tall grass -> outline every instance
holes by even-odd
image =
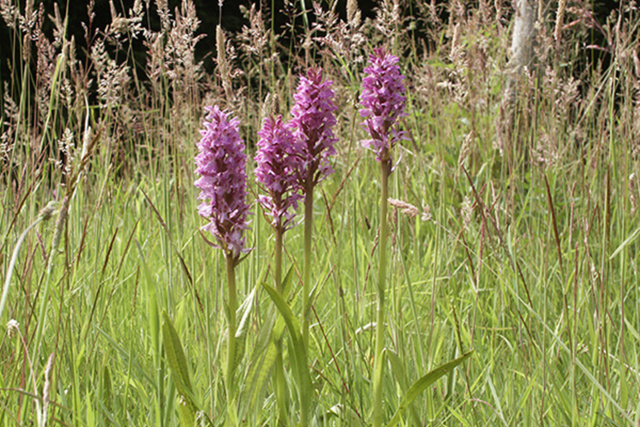
[[[200,236],[193,162],[204,105],[219,104],[241,119],[241,132],[252,157],[263,116],[273,111],[289,111],[298,76],[311,66],[322,66],[336,93],[338,152],[333,164],[335,171],[314,194],[311,275],[317,285],[311,305],[308,358],[314,398],[310,417],[315,425],[369,425],[373,413],[371,389],[374,368],[380,183],[378,164],[358,142],[366,137],[357,112],[362,71],[371,48],[383,45],[398,56],[407,84],[407,115],[402,124],[411,137],[396,149],[403,155],[389,181],[389,234],[382,416],[386,424],[403,404],[402,421],[411,425],[637,425],[640,421],[638,230],[640,104],[639,11],[623,8],[600,23],[583,2],[568,2],[562,12],[541,10],[534,65],[523,72],[513,99],[505,101],[512,11],[500,3],[448,3],[448,21],[426,2],[381,0],[377,18],[364,19],[351,1],[348,14],[333,3],[287,2],[289,26],[282,34],[267,20],[279,11],[249,9],[244,32],[219,34],[216,71],[209,75],[194,54],[200,36],[195,6],[186,0],[174,11],[160,0],[149,7],[161,20],[160,28],[147,28],[147,11],[139,1],[130,11],[115,7],[109,28],[96,29],[88,16],[86,40],[71,39],[64,10],[46,11],[31,0],[20,6],[0,1],[2,17],[12,33],[11,78],[3,88],[0,151],[0,283],[8,282],[7,302],[0,315],[0,425],[180,425],[179,407],[193,407],[199,423],[256,425],[294,424],[299,412],[291,335],[262,284],[273,282],[274,236],[256,203],[247,240],[253,250],[238,268],[237,407],[230,411],[225,398],[225,259]],[[283,258],[286,303],[299,320],[303,307],[302,290],[304,231],[299,225],[288,232]],[[271,333],[284,335],[284,364],[289,418],[280,417],[271,367]],[[411,385],[429,371],[472,350],[472,356],[415,397]],[[62,222],[38,222],[40,211],[53,199],[68,206]],[[142,62],[132,51],[135,38],[143,41],[148,55]],[[177,375],[174,342],[184,348],[185,364]],[[260,192],[250,174],[251,194]]]

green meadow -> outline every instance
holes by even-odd
[[[71,38],[63,4],[51,10],[31,1],[0,1],[3,21],[11,35],[9,78],[2,81],[0,127],[0,426],[295,426],[301,424],[301,406],[308,405],[310,426],[368,426],[374,423],[373,375],[376,362],[382,363],[382,426],[640,426],[640,281],[638,276],[640,223],[640,11],[628,4],[597,22],[588,2],[541,2],[531,65],[517,72],[509,63],[514,14],[512,3],[452,1],[438,6],[411,0],[381,0],[373,17],[365,18],[354,1],[287,1],[281,11],[268,4],[244,9],[244,30],[208,33],[218,49],[200,60],[194,50],[204,36],[197,16],[206,13],[185,0],[174,10],[162,1],[136,2],[132,9],[115,3],[108,28],[93,27],[88,6],[85,39]],[[334,172],[314,188],[307,351],[301,360],[299,334],[304,315],[304,205],[298,208],[295,227],[284,234],[283,293],[273,296],[275,235],[256,197],[264,191],[255,181],[257,133],[267,115],[279,113],[289,120],[299,76],[319,66],[335,91],[337,152],[330,160]],[[198,214],[195,162],[206,107],[216,105],[238,119],[247,157],[247,200],[252,212],[245,238],[250,251],[235,269],[237,296],[234,381],[227,379],[228,282],[223,251],[208,245],[207,221]],[[398,57],[406,88],[406,116],[397,124],[408,135],[393,151],[395,170],[389,175],[386,247],[380,248],[381,175],[379,161],[361,143],[367,136],[359,113],[364,69],[374,48],[382,46]],[[379,251],[386,251],[383,353],[376,354]],[[282,336],[284,392],[276,391],[273,342]],[[278,13],[287,24],[279,29],[273,22]]]

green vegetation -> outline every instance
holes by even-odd
[[[208,75],[194,58],[198,24],[193,4],[186,0],[174,11],[159,1],[149,7],[160,15],[161,29],[147,28],[143,2],[124,12],[114,8],[110,27],[99,31],[89,25],[87,41],[68,38],[64,10],[47,12],[30,2],[17,8],[1,1],[2,17],[12,32],[11,80],[3,82],[0,127],[0,278],[8,297],[0,305],[0,426],[158,426],[199,425],[294,426],[300,418],[300,396],[309,396],[309,425],[364,426],[372,424],[380,199],[380,164],[359,142],[368,137],[360,125],[358,98],[367,56],[380,45],[399,57],[407,88],[407,115],[400,124],[410,137],[394,148],[395,170],[389,177],[388,236],[382,390],[382,425],[443,426],[622,426],[640,423],[640,281],[638,277],[640,222],[640,74],[638,9],[622,9],[598,24],[582,2],[570,3],[557,20],[554,3],[540,13],[534,65],[516,77],[515,92],[507,91],[511,12],[480,1],[478,7],[451,1],[446,22],[426,2],[382,0],[376,19],[363,19],[352,0],[343,21],[329,3],[294,2],[284,36],[273,33],[271,13],[246,10],[247,28],[240,34],[217,33],[216,74]],[[255,199],[260,192],[253,171],[258,131],[266,114],[290,111],[298,76],[312,66],[321,66],[336,93],[336,150],[332,173],[314,193],[308,350],[302,334],[304,229],[301,223],[286,233],[278,290],[273,287],[275,235]],[[235,268],[237,303],[234,364],[227,363],[226,266],[223,252],[210,247],[200,230],[194,158],[205,106],[216,104],[241,119],[240,133],[247,145],[249,197],[253,213],[245,241],[252,250]],[[275,383],[276,342],[282,342],[285,385]],[[226,366],[234,366],[234,405],[227,404]],[[146,59],[133,55],[134,38],[145,42]]]

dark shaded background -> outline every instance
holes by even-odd
[[[196,52],[197,60],[205,59],[204,63],[206,71],[211,71],[214,62],[207,58],[215,55],[215,27],[220,22],[225,30],[232,32],[239,31],[243,26],[248,24],[240,12],[240,6],[250,7],[254,3],[274,12],[264,17],[270,22],[272,15],[275,20],[275,30],[281,33],[289,18],[282,13],[284,0],[225,0],[222,9],[222,17],[219,12],[218,0],[194,0],[198,16],[201,21],[199,33],[208,35],[198,43]],[[83,60],[85,48],[83,28],[81,24],[88,21],[87,2],[66,0],[42,0],[47,14],[52,14],[54,1],[58,3],[63,14],[67,15],[69,20],[68,31],[75,36],[79,59]],[[9,65],[12,60],[12,52],[19,44],[11,39],[13,33],[7,27],[4,20],[0,19],[0,80],[10,80]],[[108,0],[95,0],[95,14],[94,29],[104,29],[112,20]],[[611,11],[619,7],[619,1],[609,0],[592,0],[591,5],[597,19],[601,24],[605,22]],[[357,0],[363,17],[375,17],[374,7],[379,3],[375,0]],[[145,16],[145,25],[156,30],[160,27],[154,4]],[[133,5],[133,0],[114,0],[118,12],[128,11]],[[436,0],[443,19],[447,18],[447,1]],[[338,9],[344,18],[347,0],[338,0]],[[180,6],[181,0],[169,0],[169,6],[172,12]],[[140,50],[141,54],[135,56],[144,60],[143,46],[140,41],[133,47]],[[601,36],[594,32],[593,39],[594,44],[602,43]],[[46,19],[45,34],[51,35],[51,23]],[[426,37],[418,27],[414,33],[414,37]],[[409,4],[414,6],[418,2],[432,0],[410,0]],[[23,9],[26,0],[17,0]],[[306,0],[307,6],[310,10],[312,0]],[[474,8],[473,2],[469,2],[468,7]],[[313,19],[312,13],[309,18]]]
[[[198,16],[201,22],[198,32],[207,36],[198,43],[196,52],[198,61],[210,55],[215,55],[215,27],[220,22],[225,30],[231,32],[239,31],[243,26],[248,24],[241,14],[240,6],[250,7],[254,3],[276,12],[264,17],[270,21],[272,14],[275,19],[275,25],[276,31],[281,31],[288,19],[282,12],[284,0],[225,0],[222,9],[222,17],[217,0],[194,0]],[[74,35],[78,49],[77,54],[81,60],[84,56],[84,34],[82,23],[88,23],[87,2],[82,1],[58,0],[42,0],[36,4],[43,3],[47,14],[53,14],[54,3],[58,3],[62,14],[68,16],[68,28],[69,36]],[[12,59],[12,50],[20,44],[11,39],[15,35],[7,26],[4,20],[0,19],[0,72],[3,80],[9,79],[9,64]],[[110,23],[112,19],[108,0],[96,0],[94,10],[94,29],[103,29]],[[159,28],[159,18],[155,11],[155,5],[152,5],[149,11],[145,12],[144,25],[156,30]],[[359,4],[363,17],[376,15],[373,10],[376,0],[360,0]],[[133,6],[134,0],[114,0],[115,5],[118,12],[129,11]],[[181,0],[169,0],[169,7],[173,14],[176,7],[180,7]],[[51,34],[51,23],[46,18],[44,31],[47,36]],[[338,8],[343,14],[346,7],[346,0],[339,0]],[[205,61],[205,68],[211,68],[212,61]],[[18,0],[23,11],[26,0]],[[307,7],[311,9],[311,0],[307,0]],[[141,58],[145,55],[136,55]],[[142,49],[141,42],[138,47]]]

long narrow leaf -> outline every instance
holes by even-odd
[[[163,346],[168,363],[172,371],[178,392],[183,395],[193,395],[193,391],[191,383],[186,359],[183,348],[176,330],[168,314],[163,310],[162,314],[163,320],[162,330],[163,336]]]
[[[398,354],[388,349],[384,349],[385,358],[390,362],[393,374],[403,394],[406,394],[408,388],[407,381],[406,368],[403,361]],[[411,416],[413,417],[415,425],[420,425],[419,418],[418,414],[414,406],[409,405],[410,409]]]
[[[247,397],[240,399],[239,418],[244,419],[250,409],[256,407],[259,397],[263,392],[265,387],[275,359],[275,350],[272,337],[276,315],[276,311],[274,307],[270,307],[265,316],[264,320],[260,326],[251,354],[249,368],[244,380],[244,391]],[[251,294],[254,295],[258,285],[252,290]],[[261,278],[257,283],[261,283]]]
[[[423,391],[440,378],[451,371],[470,357],[474,350],[472,350],[462,356],[439,367],[431,371],[416,381],[408,390],[404,398],[390,422],[387,425],[387,427],[394,427],[400,420],[403,414],[409,406]]]
[[[251,408],[255,408],[258,403],[260,396],[262,396],[274,364],[276,357],[276,349],[273,341],[269,341],[266,347],[259,351],[254,351],[254,357],[251,368],[246,380],[246,389],[249,394],[247,399],[241,399],[240,404],[240,409],[239,413],[241,418],[245,417],[247,413]]]
[[[274,342],[282,337],[285,326],[281,316],[277,316],[277,310],[272,308],[268,312],[264,321],[260,328],[256,342],[252,352],[251,363],[251,367],[246,377],[246,390],[248,390],[250,397],[241,401],[240,417],[243,418],[249,408],[254,408],[263,392],[272,369],[276,358],[276,348]],[[291,288],[293,268],[290,268],[282,282],[282,295],[285,300]],[[262,284],[262,278],[257,282]],[[255,295],[255,288],[251,293]]]
[[[284,320],[291,338],[292,352],[293,356],[292,363],[293,369],[298,381],[300,399],[307,399],[311,394],[310,390],[311,386],[311,382],[308,370],[306,364],[306,352],[302,338],[301,329],[300,324],[294,316],[292,311],[286,302],[278,292],[272,287],[266,284],[262,284],[273,301]]]
[[[163,310],[162,314],[163,318],[162,330],[164,351],[170,368],[173,374],[176,387],[180,396],[178,404],[178,411],[180,416],[181,422],[184,427],[190,427],[194,425],[198,406],[195,399],[190,377],[187,363],[183,348],[178,335],[167,313]]]
[[[305,353],[304,348],[300,345],[302,341],[301,329],[300,325],[289,306],[279,293],[272,287],[264,283],[263,286],[268,293],[271,299],[272,299],[281,315],[282,315],[294,345],[296,349],[300,348],[302,353],[296,355],[304,357]]]

